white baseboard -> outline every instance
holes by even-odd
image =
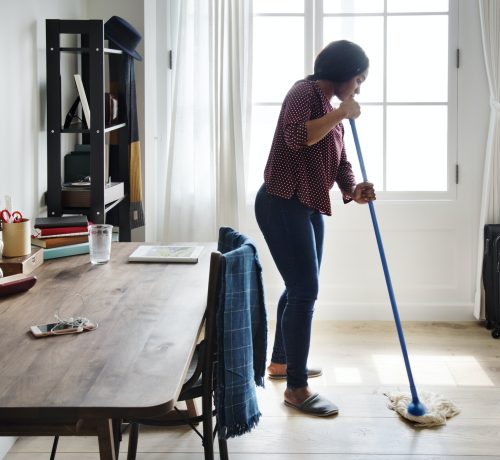
[[[390,321],[394,319],[392,309],[389,301],[385,304],[368,304],[364,303],[360,304],[346,304],[319,302],[315,304],[314,319],[317,320],[367,321]],[[398,311],[401,321],[477,321],[473,315],[473,302],[461,304],[426,304],[422,305],[410,304],[406,304],[398,305]],[[268,303],[267,308],[269,319],[275,319],[276,311],[276,305],[269,305]]]

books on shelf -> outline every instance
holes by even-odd
[[[80,75],[75,73],[74,77],[78,92],[82,106],[82,109],[86,120],[87,126],[90,130],[90,119],[91,115],[90,113],[90,109],[86,95],[82,80]]]
[[[32,245],[44,248],[51,248],[83,243],[88,242],[88,232],[81,235],[56,236],[41,238],[36,238],[32,237],[31,242]]]
[[[195,245],[141,245],[128,257],[129,262],[149,262],[172,263],[197,263],[200,255],[203,249],[203,246]]]
[[[90,252],[89,247],[89,242],[84,243],[67,245],[63,246],[44,249],[43,254],[45,260],[75,255],[86,254]]]
[[[50,217],[39,217],[35,218],[34,228],[44,229],[64,227],[88,227],[88,219],[86,215],[70,215],[72,216]]]

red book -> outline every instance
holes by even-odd
[[[64,227],[42,228],[35,228],[36,234],[32,236],[39,237],[54,236],[58,235],[75,234],[81,234],[89,231],[87,226],[80,226],[78,227]]]

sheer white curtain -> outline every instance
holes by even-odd
[[[215,73],[216,113],[216,138],[217,166],[216,170],[217,184],[217,224],[239,228],[245,219],[245,193],[250,140],[252,61],[252,0],[213,0],[213,9],[215,17],[214,26],[214,36],[216,37],[214,63]]]
[[[490,94],[490,122],[484,163],[482,196],[478,237],[478,251],[475,301],[474,306],[474,314],[477,319],[484,318],[484,296],[482,290],[482,261],[484,248],[483,243],[483,229],[485,223],[500,223],[500,122],[500,104],[499,100],[500,90],[500,3],[496,0],[479,0],[479,5],[484,56]]]
[[[200,241],[215,240],[219,225],[229,225],[238,229],[244,202],[244,176],[247,146],[250,103],[251,7],[251,1],[213,0],[177,0],[174,10],[173,67],[172,106],[166,109],[171,111],[170,138],[167,150],[167,160],[164,164],[164,190],[158,190],[164,202],[164,217],[158,221],[160,228],[158,235],[162,241]]]

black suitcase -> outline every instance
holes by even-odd
[[[492,330],[492,337],[496,338],[500,338],[500,224],[487,224],[484,228],[484,247],[483,270],[483,283],[485,291],[485,309],[486,327]]]

